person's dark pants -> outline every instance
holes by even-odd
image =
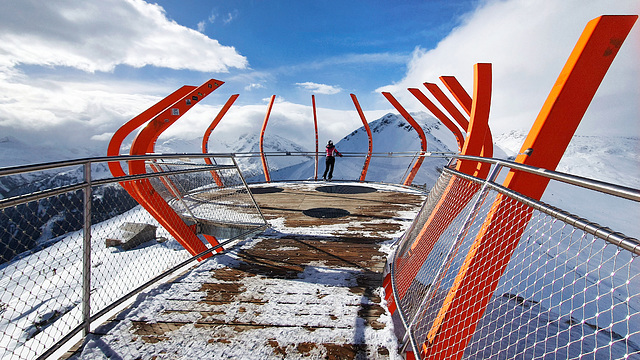
[[[334,171],[335,158],[331,156],[327,156],[325,162],[325,170],[322,178],[326,178],[330,180],[332,179],[333,169]],[[328,173],[328,178],[327,175],[327,171]]]

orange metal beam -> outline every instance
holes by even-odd
[[[579,39],[542,108],[522,148],[522,154],[515,158],[517,162],[554,170],[559,162],[603,78],[638,16],[602,16],[589,22]],[[477,322],[483,315],[489,301],[531,216],[532,210],[523,210],[519,215],[515,214],[508,197],[500,195],[496,199],[457,276],[429,332],[423,350],[426,359],[461,358],[469,340],[475,331]],[[507,176],[504,186],[535,199],[541,197],[548,183],[537,176],[512,170]]]
[[[314,180],[318,180],[318,153],[319,149],[318,136],[318,126],[317,119],[316,106],[315,97],[316,96],[312,95],[312,100],[313,116],[314,120],[315,136],[315,161],[314,176]]]
[[[448,117],[432,102],[417,88],[409,88],[408,91],[412,93],[421,103],[453,133],[456,139],[458,147],[458,152],[461,152],[465,139],[459,127]]]
[[[454,76],[441,76],[440,79],[454,97],[469,116],[471,114],[472,104],[472,99],[462,86]]]
[[[157,219],[178,242],[193,255],[205,251],[206,247],[195,234],[156,191],[147,178],[132,182],[133,189],[137,194],[139,203]],[[160,134],[176,121],[196,103],[223,84],[223,82],[212,79],[188,93],[170,107],[150,121],[134,140],[130,153],[132,155],[141,155],[153,151],[156,141]],[[129,174],[144,174],[146,170],[144,160],[137,160],[129,162]]]
[[[438,101],[447,111],[460,126],[467,133],[469,125],[469,121],[452,102],[436,84],[432,83],[425,82],[424,85]]]
[[[263,123],[260,136],[259,148],[260,150],[262,164],[265,177],[265,181],[268,183],[271,181],[268,168],[267,161],[266,157],[264,153],[264,136],[267,124],[276,96],[277,95],[272,95]]]
[[[472,114],[474,104],[475,100],[471,98],[454,76],[442,76],[440,78],[460,104],[468,115]],[[489,157],[493,157],[493,143],[490,130],[487,126],[487,131],[484,136],[483,146],[480,153],[466,153],[466,155]],[[460,126],[468,125],[464,128],[466,132],[469,123],[449,100],[446,104],[442,104],[449,112],[453,111],[458,115]],[[439,99],[444,100],[446,97],[442,91],[434,84],[425,83],[425,85],[433,94],[438,93]],[[478,81],[476,78],[474,81]]]
[[[367,132],[368,138],[368,151],[359,181],[364,183],[368,168],[372,154],[372,134],[368,123],[363,112],[355,94],[350,94],[359,115]]]
[[[491,102],[492,75],[491,64],[487,63],[474,64],[474,86],[473,101],[470,120],[467,132],[467,137],[461,152],[464,155],[472,155],[476,156],[483,155],[487,157],[491,156],[493,150],[488,122]],[[481,178],[486,178],[489,172],[490,168],[489,164],[466,160],[462,160],[457,163],[457,170],[470,175]],[[489,144],[485,141],[489,135]]]
[[[382,92],[386,99],[392,104],[414,129],[418,134],[420,138],[421,142],[421,154],[419,155],[423,155],[427,150],[427,144],[426,137],[422,128],[410,115],[404,108],[390,93],[386,92]],[[410,172],[407,177],[404,181],[403,185],[411,185],[411,184],[421,165],[424,160],[423,156],[419,156]]]
[[[185,85],[146,110],[123,125],[115,132],[110,141],[107,151],[107,156],[116,156],[120,155],[120,151],[122,144],[127,136],[162,111],[174,104],[191,91],[197,87],[193,86],[187,86]],[[110,171],[114,177],[120,177],[126,175],[119,162],[109,162],[108,165]],[[127,189],[127,183],[125,182],[120,184]]]
[[[220,111],[206,130],[203,136],[202,147],[202,151],[204,154],[208,153],[208,143],[210,135],[215,128],[219,123],[223,117],[236,100],[240,94],[233,94],[227,101]],[[216,183],[219,187],[223,187],[224,185],[222,181],[216,171],[212,169],[211,173]],[[210,158],[204,158],[205,162],[210,165],[213,164]]]
[[[398,272],[397,276],[401,276],[407,279],[414,279],[422,265],[440,237],[455,218],[466,206],[480,188],[477,184],[453,177],[411,246],[408,256],[398,261],[398,269],[403,268],[402,273]],[[466,155],[480,156],[486,143],[486,136],[489,132],[488,121],[491,93],[491,64],[475,64],[474,69],[474,93],[472,109],[472,117],[465,142],[461,153]],[[467,161],[466,165],[458,161],[457,169],[468,174],[486,177],[490,168],[489,166],[477,168],[478,162]],[[398,285],[398,293],[401,299],[408,292],[412,282],[408,281]]]

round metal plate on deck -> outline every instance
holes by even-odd
[[[346,210],[337,208],[314,208],[308,209],[303,211],[303,214],[310,217],[319,218],[336,218],[348,216],[350,215],[350,212]]]

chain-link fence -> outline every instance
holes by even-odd
[[[413,225],[401,240],[390,266],[393,300],[398,310],[394,315],[396,331],[406,350],[421,358],[443,359],[460,355],[467,359],[640,359],[640,242],[539,202],[530,200],[492,183],[483,183],[468,176],[446,169],[434,187]],[[463,289],[461,275],[468,274],[471,261],[478,258],[492,269],[495,262],[506,261],[503,274],[477,273],[486,278],[497,276],[497,286],[487,299],[464,295],[483,292],[477,288],[487,285],[481,281]],[[494,249],[488,253],[482,253],[476,240],[487,231],[486,219],[495,211],[497,202],[508,211],[511,220],[499,232]],[[522,235],[514,250],[509,248],[507,238],[520,231]],[[471,311],[462,317],[455,310],[455,300]],[[462,354],[452,355],[450,349],[468,340]],[[477,324],[470,320],[469,313],[479,318]],[[461,296],[455,292],[462,288],[466,293]],[[458,329],[456,334],[445,329]],[[469,337],[460,336],[469,330]]]
[[[0,206],[0,358],[31,359],[48,354],[75,334],[89,329],[89,323],[141,289],[194,259],[149,212],[141,207],[107,171],[106,158],[83,161],[5,169],[0,172],[0,187],[3,191]],[[136,157],[147,162],[148,174],[137,178],[125,177],[131,181],[147,180],[176,210],[185,221],[190,221],[200,233],[212,233],[224,246],[265,228],[266,224],[233,159],[229,157],[214,160],[214,165],[207,165],[199,158]],[[220,184],[214,181],[212,170],[219,176]],[[124,166],[126,157],[120,157]],[[203,242],[212,251],[211,246]]]

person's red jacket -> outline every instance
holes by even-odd
[[[336,155],[341,157],[344,156],[340,153],[338,151],[335,147],[336,146],[330,146],[332,147],[327,146],[326,149],[326,156],[329,157],[335,157]]]

